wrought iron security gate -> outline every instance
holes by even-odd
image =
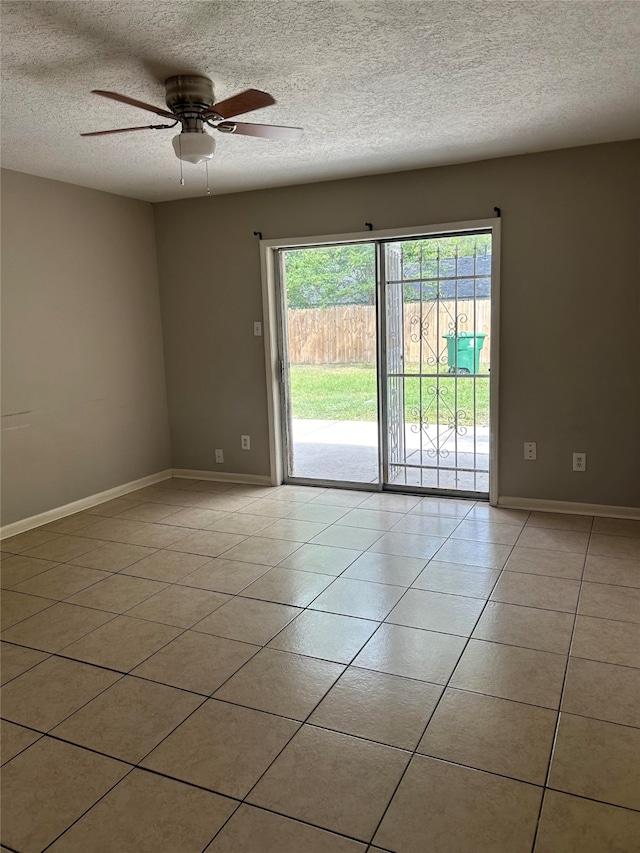
[[[391,241],[383,244],[382,289],[386,327],[386,351],[383,359],[386,405],[384,429],[387,439],[383,476],[384,485],[416,487],[481,496],[489,492],[489,341],[491,330],[491,232],[475,232],[471,234]]]

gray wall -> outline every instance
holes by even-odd
[[[550,152],[440,168],[158,204],[155,209],[170,421],[174,467],[261,474],[268,474],[267,405],[262,338],[252,337],[252,321],[262,318],[259,249],[253,230],[262,230],[265,239],[361,231],[366,220],[380,229],[492,217],[494,205],[502,208],[500,403],[499,495],[629,506],[639,505],[640,372],[640,279],[638,189],[640,144],[636,141]],[[577,475],[571,471],[572,451],[588,452],[588,472]],[[538,462],[523,462],[523,441],[538,442]],[[240,433],[252,434],[252,451],[239,451]],[[214,447],[225,449],[225,465],[214,464]]]
[[[19,173],[2,171],[2,428],[2,524],[8,524],[159,471],[171,466],[152,208],[150,204]]]

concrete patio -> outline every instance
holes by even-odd
[[[294,419],[292,423],[293,443],[292,476],[303,478],[368,483],[378,482],[378,423],[365,421],[342,421]],[[465,436],[456,435],[444,425],[430,427],[420,434],[407,425],[405,431],[405,463],[416,468],[402,469],[391,484],[471,491],[489,491],[489,427],[469,428]],[[440,465],[452,467],[482,469],[480,474],[437,470],[438,458],[434,452],[436,445],[440,432]]]

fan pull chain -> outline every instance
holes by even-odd
[[[182,159],[181,140],[181,135],[180,135],[178,140],[180,153],[180,185],[184,187],[185,183],[183,175],[183,163]]]
[[[207,195],[211,195],[211,192],[209,182],[209,180],[208,161],[205,161],[206,175],[206,183]]]

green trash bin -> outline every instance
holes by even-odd
[[[480,354],[486,337],[486,333],[464,332],[452,333],[443,336],[447,341],[447,353],[449,368],[448,373],[469,374],[479,373]]]

